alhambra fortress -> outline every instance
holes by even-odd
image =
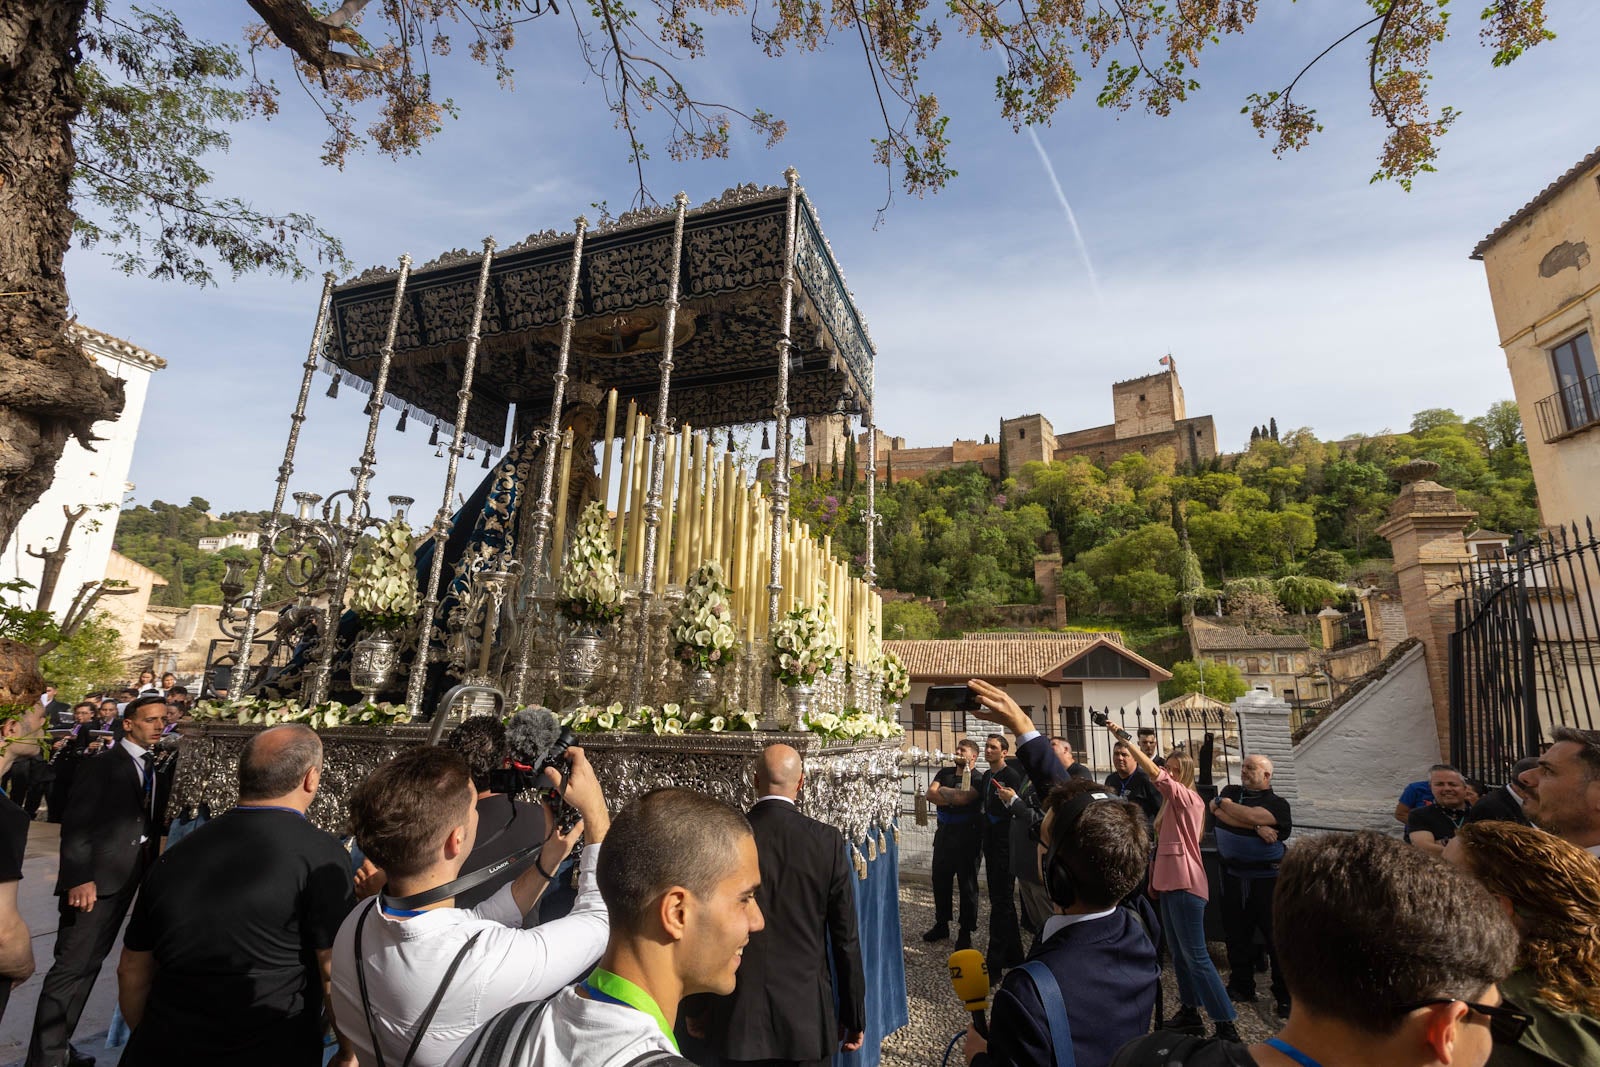
[[[861,433],[855,441],[858,469],[865,470],[869,442],[875,437],[878,477],[896,482],[975,462],[991,477],[1004,477],[1032,461],[1050,462],[1081,456],[1103,465],[1134,452],[1149,454],[1163,447],[1172,449],[1179,463],[1197,467],[1218,455],[1215,427],[1211,416],[1188,417],[1175,362],[1169,355],[1162,360],[1165,370],[1112,385],[1112,423],[1058,434],[1047,417],[1036,413],[1001,419],[999,441],[956,440],[945,446],[908,448],[904,437],[892,437],[876,429]],[[807,466],[820,472],[841,464],[850,440],[846,415],[812,420],[805,456]]]

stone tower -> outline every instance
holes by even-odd
[[[1038,413],[1002,420],[1000,430],[1008,469],[1001,474],[1006,475],[1017,471],[1028,462],[1050,462],[1055,458],[1056,436],[1050,421]]]
[[[1166,370],[1150,375],[1115,383],[1113,387],[1113,401],[1115,436],[1118,440],[1152,434],[1173,432],[1177,423],[1187,418],[1183,392],[1174,364]]]

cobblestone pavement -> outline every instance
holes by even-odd
[[[953,943],[924,944],[920,936],[933,924],[933,901],[928,875],[908,870],[903,875],[899,892],[909,1008],[909,1024],[886,1039],[882,1047],[882,1062],[891,1067],[942,1067],[946,1048],[954,1035],[965,1030],[969,1018],[952,992],[946,964]],[[1239,1005],[1238,1028],[1246,1042],[1262,1041],[1277,1030],[1270,995],[1264,993],[1254,1006]],[[1177,1002],[1175,979],[1170,964],[1163,968],[1164,1005],[1170,1014]],[[981,950],[986,942],[988,913],[986,892],[980,890],[980,921],[975,947]],[[951,1065],[963,1064],[960,1041],[948,1057]],[[1212,945],[1213,957],[1222,960],[1222,945]],[[1265,991],[1265,976],[1257,984]]]

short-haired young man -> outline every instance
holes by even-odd
[[[478,715],[469,717],[451,730],[444,740],[444,746],[461,754],[467,762],[477,798],[478,825],[474,847],[463,867],[467,871],[479,869],[543,840],[546,831],[544,811],[540,805],[492,791],[493,772],[505,768],[509,755],[505,724],[493,716]],[[456,896],[456,907],[469,909],[487,900],[502,886],[512,881],[517,873],[508,869],[497,877]],[[537,925],[537,910],[524,918],[524,927]]]
[[[927,800],[937,808],[932,864],[932,885],[935,904],[935,925],[922,935],[925,942],[948,940],[953,908],[951,882],[954,878],[959,892],[959,930],[955,944],[957,950],[970,947],[978,916],[978,868],[982,857],[984,816],[982,798],[986,777],[975,768],[980,749],[974,739],[964,738],[958,742],[954,766],[940,769],[926,792]]]
[[[1293,999],[1293,1012],[1282,1032],[1265,1042],[1248,1046],[1161,1032],[1130,1043],[1112,1062],[1112,1067],[1302,1067],[1309,1063],[1325,1065],[1365,1064],[1399,1067],[1484,1067],[1497,1041],[1516,1041],[1529,1017],[1503,1006],[1497,986],[1516,962],[1517,934],[1500,906],[1470,876],[1396,840],[1375,833],[1329,834],[1295,843],[1283,861],[1274,902],[1275,948]]]
[[[1561,727],[1552,732],[1553,743],[1539,760],[1540,775],[1537,786],[1537,808],[1533,819],[1540,827],[1584,849],[1594,855],[1600,856],[1600,732]]]
[[[1054,911],[1027,962],[1047,968],[1059,990],[1042,990],[1026,968],[1009,970],[995,998],[987,1042],[969,1030],[966,1049],[969,1061],[979,1067],[1064,1067],[1053,1056],[1054,1031],[1045,1004],[1060,995],[1077,1067],[1103,1067],[1123,1044],[1149,1030],[1159,978],[1156,950],[1138,917],[1118,903],[1140,883],[1148,864],[1150,838],[1143,814],[1136,804],[1111,796],[1094,783],[1076,780],[1055,787],[1048,796],[1037,851]]]
[[[761,884],[757,845],[745,815],[720,801],[688,789],[658,789],[630,803],[616,819],[600,862],[598,882],[613,924],[603,959],[581,984],[565,989],[545,1003],[529,1002],[506,1011],[473,1037],[451,1060],[451,1067],[610,1067],[684,1065],[672,1029],[682,998],[697,993],[732,994],[743,948],[765,924],[755,896]]]
[[[332,990],[335,1017],[362,1065],[380,1063],[373,1046],[380,1045],[386,1064],[438,1067],[482,1024],[508,1005],[548,997],[587,971],[603,950],[609,926],[595,880],[596,862],[610,823],[599,786],[580,748],[568,749],[572,770],[565,797],[584,818],[571,834],[547,836],[543,852],[527,870],[474,910],[455,908],[453,896],[429,903],[408,900],[456,881],[473,846],[478,822],[475,791],[468,766],[459,754],[441,747],[416,746],[380,766],[357,787],[349,803],[352,828],[361,851],[386,874],[385,892],[356,907],[341,927],[334,947]],[[577,903],[569,917],[532,929],[522,930],[522,921],[580,831],[586,834]]]

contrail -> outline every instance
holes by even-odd
[[[1088,248],[1072,208],[1057,177],[1055,170],[1033,127],[1028,125],[1027,130],[1057,197],[1064,211],[1086,271],[1094,297],[1101,308],[1105,306],[1096,271],[1092,262]]]

